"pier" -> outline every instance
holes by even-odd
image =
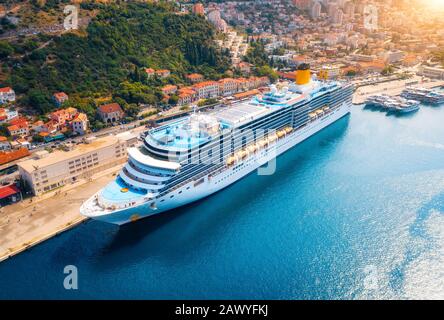
[[[0,262],[9,258],[78,225],[88,219],[79,214],[79,206],[93,194],[102,188],[112,180],[117,172],[121,169],[121,165],[119,165],[92,176],[90,180],[84,180],[38,197],[23,200],[23,201],[0,209],[0,232],[2,236],[0,239]]]
[[[444,80],[436,80],[422,81],[422,77],[416,77],[412,79],[402,80],[398,80],[359,87],[355,92],[353,96],[353,104],[358,105],[363,104],[367,98],[373,95],[379,94],[383,94],[391,96],[396,96],[400,95],[405,88],[409,86],[419,86],[425,88],[436,88],[444,86]]]

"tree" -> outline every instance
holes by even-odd
[[[276,71],[269,66],[268,65],[264,65],[258,68],[257,68],[255,72],[257,76],[268,76],[271,82],[275,82],[278,78],[278,75]]]
[[[0,59],[3,59],[8,57],[14,52],[14,48],[8,43],[4,41],[0,41]]]
[[[389,65],[387,66],[382,70],[381,74],[387,76],[385,75],[389,75],[393,73],[394,71],[394,70],[393,66]]]
[[[168,101],[169,104],[174,106],[177,105],[179,98],[177,95],[171,95]]]

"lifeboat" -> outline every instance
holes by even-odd
[[[250,153],[254,153],[257,149],[256,145],[251,145],[247,147],[247,151]]]
[[[323,114],[323,111],[321,110],[317,110],[316,113],[318,115]]]
[[[285,136],[286,132],[285,130],[281,130],[277,132],[278,139],[279,138],[283,138],[281,137]]]
[[[239,153],[239,155],[242,159],[246,158],[248,154],[245,150],[241,150]]]
[[[286,127],[285,130],[287,134],[293,131],[293,128],[291,127]]]
[[[268,137],[268,142],[271,143],[272,143],[277,140],[277,138],[276,134],[274,134]]]
[[[268,145],[268,141],[266,140],[262,140],[258,142],[258,144],[261,148],[267,145]]]
[[[236,159],[234,156],[229,156],[231,157],[228,157],[226,164],[229,166],[233,165],[235,163]]]
[[[309,112],[309,117],[312,118],[316,117],[316,113],[314,112],[310,113]]]
[[[328,111],[330,108],[327,106],[326,105],[323,109],[324,111]]]

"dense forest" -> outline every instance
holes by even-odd
[[[204,18],[194,15],[178,15],[167,5],[156,5],[145,3],[123,3],[102,5],[103,4],[82,3],[82,9],[96,9],[100,12],[89,24],[85,32],[68,33],[57,37],[41,36],[35,41],[27,40],[11,43],[0,42],[0,57],[3,69],[9,76],[4,83],[13,87],[22,98],[21,105],[30,106],[41,115],[54,107],[50,100],[51,95],[58,91],[64,91],[72,97],[71,102],[92,116],[94,106],[94,98],[110,97],[123,103],[133,114],[137,111],[133,104],[142,103],[158,103],[162,96],[155,88],[165,83],[183,83],[185,74],[192,72],[198,72],[211,79],[216,79],[222,76],[230,64],[227,56],[213,45],[214,29]],[[144,69],[148,67],[155,69],[171,69],[172,76],[167,79],[147,79]]]

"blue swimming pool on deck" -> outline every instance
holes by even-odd
[[[135,200],[147,194],[141,191],[136,190],[131,188],[119,177],[107,185],[101,192],[102,197],[106,199],[106,200],[118,202],[121,201],[128,201],[133,199]],[[129,190],[126,192],[122,192],[125,187]]]

